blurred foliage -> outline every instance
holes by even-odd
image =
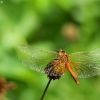
[[[66,50],[68,53],[80,51],[91,50],[98,48],[100,48],[100,0],[46,0],[0,0],[0,76],[2,76],[6,78],[8,82],[12,81],[16,84],[16,88],[13,90],[8,90],[5,96],[6,100],[39,100],[47,83],[48,79],[47,79],[46,75],[33,71],[22,66],[21,63],[22,59],[23,59],[28,56],[23,54],[17,49],[18,45],[23,44],[27,44],[36,46],[38,48],[48,50],[52,50],[56,51],[61,48]],[[60,80],[53,81],[50,86],[48,90],[44,99],[45,100],[98,100],[100,95],[100,76],[98,76],[88,79],[79,79],[81,85],[77,86],[67,71],[62,77]]]

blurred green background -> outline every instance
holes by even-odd
[[[93,50],[93,49],[100,48],[100,0],[44,0],[0,0],[0,76],[2,76],[6,78],[8,82],[12,81],[16,84],[15,89],[14,89],[10,91],[9,89],[5,95],[6,100],[7,99],[14,100],[39,100],[41,96],[48,81],[48,79],[46,75],[31,70],[22,66],[22,60],[28,56],[24,54],[18,50],[18,45],[23,44],[28,44],[36,47],[41,49],[48,50],[57,51],[58,49],[62,49],[66,50],[69,54],[73,52]],[[94,78],[83,79],[79,79],[80,85],[76,85],[69,73],[66,71],[65,75],[62,76],[61,79],[57,80],[51,82],[50,86],[44,98],[44,100],[99,100],[100,96],[100,76],[92,77]]]

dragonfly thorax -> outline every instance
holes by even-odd
[[[45,75],[46,73],[51,80],[52,77],[53,80],[58,79],[60,78],[63,73],[64,73],[66,69],[65,64],[68,60],[68,56],[64,50],[61,49],[57,51],[57,55],[56,58],[55,58],[49,62],[44,70],[45,71]]]

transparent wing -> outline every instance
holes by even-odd
[[[100,74],[100,49],[98,49],[88,52],[78,52],[70,54],[69,58],[70,56],[70,66],[72,70],[78,78],[87,78],[95,76],[99,74]]]
[[[27,58],[22,61],[22,65],[23,65],[28,68],[32,70],[34,70],[38,72],[44,73],[44,69],[48,63],[48,61],[46,60],[42,60],[35,58]]]
[[[41,50],[37,48],[27,45],[22,45],[18,46],[18,49],[22,52],[26,54],[27,54],[33,58],[27,58],[23,60],[22,64],[26,67],[31,68],[29,69],[33,70],[44,73],[44,69],[49,62],[56,56],[56,52],[50,51]]]
[[[39,49],[33,46],[25,45],[27,44],[21,44],[23,45],[19,45],[18,48],[20,51],[32,57],[39,58],[50,58],[48,59],[55,57],[57,53],[52,51],[48,51]]]
[[[85,52],[81,52],[71,53],[69,56],[71,61],[80,62],[100,62],[100,49],[96,49],[96,50]]]

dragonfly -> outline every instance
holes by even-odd
[[[48,51],[39,49],[33,46],[25,45],[27,44],[21,44],[23,45],[19,45],[18,48],[20,51],[32,57],[28,58],[26,58],[22,61],[22,65],[31,69],[32,70],[46,74],[49,79],[49,80],[44,91],[42,96],[40,100],[43,100],[45,94],[51,81],[51,80],[55,80],[61,78],[62,75],[67,71],[69,72],[76,83],[77,84],[79,84],[78,78],[89,78],[100,74],[100,50],[99,48],[91,51],[75,52],[76,53],[67,54],[66,51],[61,49],[56,52],[52,51]]]

